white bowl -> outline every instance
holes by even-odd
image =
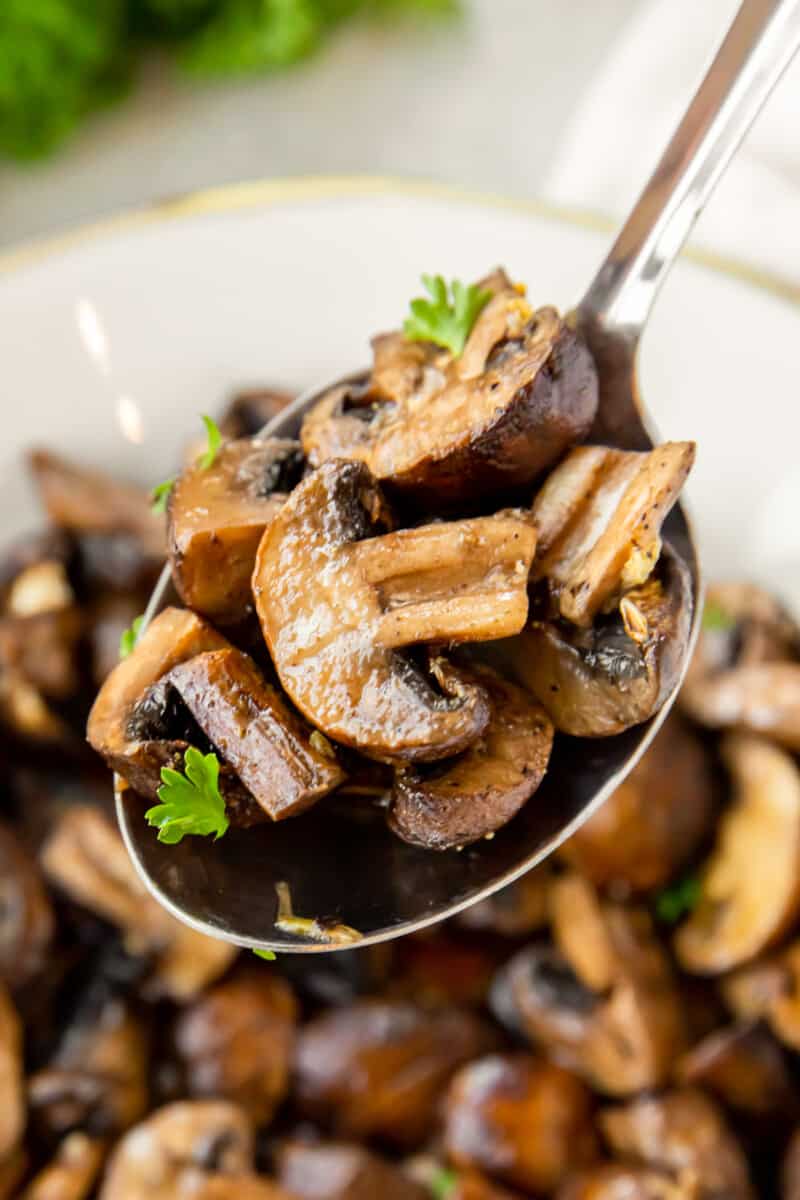
[[[608,244],[608,231],[593,220],[534,206],[473,197],[435,186],[365,178],[292,181],[246,185],[181,199],[0,258],[0,359],[3,431],[0,447],[0,533],[13,534],[37,521],[35,502],[19,461],[22,450],[37,442],[152,484],[173,471],[181,443],[199,428],[198,413],[217,411],[223,398],[238,386],[275,383],[301,388],[365,362],[369,333],[398,325],[424,271],[472,279],[499,262],[528,283],[532,300],[568,306],[579,296]],[[643,345],[642,378],[647,405],[664,437],[696,438],[700,454],[689,488],[708,576],[758,575],[800,603],[800,542],[794,525],[800,512],[800,378],[798,299],[723,265],[696,258],[679,261],[666,287]]]

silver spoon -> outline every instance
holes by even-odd
[[[125,790],[117,795],[118,818],[127,847],[148,889],[175,916],[200,931],[242,945],[281,953],[341,949],[344,943],[305,936],[292,921],[276,924],[279,894],[290,897],[296,915],[340,923],[361,933],[360,946],[401,936],[452,915],[512,882],[545,858],[585,821],[616,789],[648,747],[675,699],[674,692],[654,719],[617,737],[588,742],[559,738],[544,784],[508,829],[462,852],[440,854],[405,844],[387,830],[382,815],[364,807],[349,820],[322,803],[301,818],[246,831],[231,831],[220,842],[188,837],[179,846],[162,846],[144,820],[145,804]],[[748,129],[800,44],[800,0],[744,0],[726,37],[656,169],[575,312],[579,327],[597,359],[600,377],[600,426],[592,439],[625,448],[651,448],[639,399],[636,364],[639,340],[658,291],[694,223]],[[685,511],[677,507],[665,528],[665,534],[691,567],[695,616],[686,662],[698,631],[702,602],[700,568]],[[304,414],[331,383],[301,397],[269,423],[264,432],[286,437],[296,436]],[[166,570],[148,608],[148,619],[162,606],[170,580]]]

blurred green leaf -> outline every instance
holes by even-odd
[[[190,72],[207,75],[245,74],[288,66],[311,53],[319,43],[324,23],[319,5],[312,0],[222,0],[209,22],[187,41],[180,53],[181,64]]]

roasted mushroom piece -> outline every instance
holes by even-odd
[[[546,926],[549,918],[549,893],[553,878],[553,872],[549,864],[545,862],[491,896],[470,906],[455,918],[458,924],[467,929],[477,931],[487,931],[511,938],[524,936]]]
[[[374,339],[374,367],[369,381],[363,387],[341,386],[324,396],[306,418],[300,436],[313,467],[332,457],[362,459],[377,478],[419,500],[431,497],[439,504],[483,496],[488,492],[527,484],[589,432],[597,406],[597,376],[591,355],[579,337],[551,307],[534,311],[502,272],[496,273],[480,285],[494,294],[477,319],[459,359],[427,343],[410,342],[399,332]]]
[[[388,820],[390,828],[406,842],[438,850],[456,849],[492,835],[518,812],[538,788],[547,768],[555,730],[543,708],[526,693],[486,666],[472,664],[464,677],[486,691],[493,711],[484,733],[457,758],[432,764],[416,764],[396,772]]]
[[[755,1194],[750,1179],[745,1156],[716,1105],[700,1091],[681,1088],[656,1097],[638,1098],[623,1106],[606,1110],[600,1118],[604,1134],[614,1151],[623,1157],[674,1175],[678,1179],[692,1179],[698,1200],[753,1200]]]
[[[616,896],[624,891],[645,892],[664,886],[693,856],[710,827],[714,812],[714,792],[709,758],[699,739],[682,719],[672,713],[642,759],[607,801],[573,834],[560,850],[560,857],[598,886],[612,888]]]
[[[236,948],[226,942],[197,933],[172,917],[148,894],[140,880],[117,831],[99,811],[87,806],[73,805],[61,815],[42,849],[42,863],[46,877],[73,900],[119,928],[125,936],[130,952],[155,956],[155,976],[150,985],[152,990],[180,1001],[189,999],[224,972],[236,956]]]
[[[257,435],[267,423],[295,399],[295,393],[279,388],[251,388],[236,393],[226,406],[218,426],[225,437],[235,439]]]
[[[23,1047],[23,1029],[20,1017],[5,987],[0,984],[0,1161],[13,1155],[23,1134],[26,1118],[22,1051]]]
[[[258,552],[253,588],[261,626],[284,689],[304,715],[325,734],[374,758],[393,760],[433,760],[457,753],[482,733],[490,713],[484,689],[463,682],[441,657],[434,658],[433,673],[440,688],[399,649],[419,643],[483,641],[522,627],[527,613],[527,577],[536,535],[524,513],[511,511],[490,517],[411,528],[381,537],[371,536],[388,516],[380,490],[363,463],[335,461],[325,463],[297,487],[264,534]]]
[[[536,1193],[553,1191],[569,1170],[592,1161],[597,1149],[591,1122],[591,1100],[589,1092],[577,1078],[561,1068],[531,1055],[493,1055],[468,1064],[454,1076],[445,1099],[443,1140],[449,1159],[458,1167],[474,1167],[510,1185]]]
[[[306,1143],[295,1141],[281,1146],[278,1163],[278,1176],[281,1186],[296,1200],[430,1200],[431,1193],[395,1165],[371,1153],[360,1145],[340,1142]]]
[[[174,1034],[177,1050],[184,1067],[189,1095],[195,1098],[220,1098],[236,1102],[247,1112],[255,1125],[268,1124],[287,1091],[295,1037],[297,1005],[289,985],[281,978],[263,973],[230,980],[211,989],[178,1016]]]
[[[264,530],[302,475],[304,460],[298,443],[288,440],[254,437],[225,443],[209,468],[196,462],[186,468],[173,486],[168,505],[168,542],[173,581],[183,601],[201,615],[226,625],[243,620],[252,610],[251,578],[258,545]]]
[[[641,1166],[606,1163],[598,1165],[570,1177],[556,1193],[556,1200],[697,1200],[697,1193],[692,1180],[676,1181],[670,1176]]]
[[[44,967],[54,929],[53,909],[37,864],[29,855],[11,828],[0,824],[0,978],[13,989],[23,986]]]
[[[774,955],[748,963],[721,980],[721,989],[726,1002],[734,1014],[741,1020],[764,1019],[779,1039],[796,1051],[800,1051],[800,942],[795,940]]]
[[[295,1097],[302,1112],[329,1125],[338,1136],[363,1138],[374,1136],[397,1145],[413,1147],[428,1136],[443,1086],[460,1065],[491,1047],[493,1038],[478,1016],[454,1008],[428,1011],[414,1004],[371,1000],[323,1013],[300,1030],[295,1063]]]
[[[103,1141],[77,1131],[68,1135],[60,1144],[48,1165],[39,1172],[21,1194],[20,1200],[83,1200],[92,1195],[105,1158],[106,1146]]]
[[[715,846],[701,876],[700,901],[675,937],[675,949],[681,965],[688,971],[712,975],[738,967],[773,945],[790,926],[800,910],[800,772],[790,756],[776,746],[751,735],[730,735],[723,744],[722,755],[733,779],[734,802],[720,817]]]
[[[628,590],[615,611],[598,616],[588,630],[563,621],[533,619],[519,637],[510,639],[502,648],[504,660],[547,710],[557,730],[581,737],[610,736],[642,722],[658,711],[676,686],[687,646],[692,616],[692,595],[688,569],[676,553],[665,544],[654,573],[642,585]]]

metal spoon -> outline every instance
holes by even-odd
[[[649,745],[672,705],[674,693],[653,720],[614,738],[591,741],[559,738],[544,785],[508,828],[463,852],[440,854],[406,845],[387,830],[382,814],[365,805],[345,817],[324,802],[299,819],[246,831],[232,831],[219,842],[189,837],[177,846],[163,846],[143,820],[145,804],[125,790],[118,794],[117,811],[127,848],[148,888],[169,911],[199,931],[262,950],[303,952],[339,949],[350,941],[324,940],[299,933],[295,921],[276,923],[279,883],[297,915],[357,929],[364,945],[400,936],[450,916],[512,882],[550,854],[618,787]],[[658,291],[696,219],[750,125],[800,44],[800,0],[744,0],[726,37],[654,173],[576,311],[578,325],[596,357],[601,381],[600,421],[593,440],[637,450],[651,446],[639,400],[636,367],[638,343]],[[685,511],[675,509],[664,532],[691,568],[694,590],[693,647],[702,607],[700,568]],[[298,399],[267,426],[267,433],[295,437],[304,414],[330,383]],[[170,576],[166,570],[147,610],[150,617],[163,604]]]

